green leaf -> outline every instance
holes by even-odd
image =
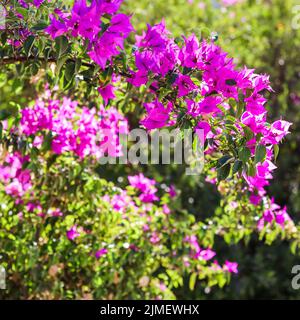
[[[29,35],[31,36],[28,36],[24,43],[24,45],[23,45],[26,56],[29,56],[34,43],[35,37],[33,35]]]
[[[63,54],[66,53],[66,52],[68,48],[68,40],[65,36],[61,36],[56,38],[55,39],[55,46],[58,58],[62,57]]]
[[[0,38],[1,38],[1,42],[3,46],[6,44],[7,40],[7,33],[6,32],[2,32]]]
[[[184,39],[181,37],[177,37],[174,39],[175,43],[179,46],[182,46],[184,43]]]
[[[233,170],[232,171],[234,175],[236,173],[239,172],[242,167],[243,162],[240,160],[236,160],[233,166]]]
[[[230,163],[228,163],[226,164],[220,168],[217,169],[217,177],[218,181],[220,181],[225,180],[228,176],[230,172],[231,167]]]
[[[258,144],[263,136],[262,133],[258,133],[256,136],[256,141]]]
[[[229,104],[231,108],[235,109],[235,108],[237,105],[237,103],[235,99],[233,98],[229,98],[228,103]]]
[[[53,138],[51,133],[49,133],[45,135],[42,146],[41,150],[43,151],[47,151],[51,149],[51,145],[52,141]]]
[[[9,106],[7,108],[3,109],[0,110],[0,121],[8,119],[13,117],[17,117],[18,114],[20,110],[20,105],[15,103],[16,102],[9,102]]]
[[[45,38],[41,38],[38,40],[37,47],[40,53],[42,53],[44,51],[46,44],[46,40]]]
[[[238,99],[237,110],[237,114],[236,112],[237,119],[238,117],[239,119],[242,114],[244,110],[244,104],[245,106],[244,100],[245,98],[243,94],[241,93],[239,93],[238,97],[239,101]]]
[[[226,122],[229,123],[235,124],[236,123],[236,119],[232,116],[231,115],[227,115],[226,118]]]
[[[239,150],[238,155],[240,160],[245,163],[248,161],[251,156],[251,152],[250,152],[249,148],[245,147],[243,147]]]
[[[39,68],[37,64],[33,63],[31,66],[31,75],[33,75],[33,76],[37,74],[39,70]]]
[[[251,140],[252,139],[254,135],[252,131],[249,127],[245,126],[243,129],[244,131],[244,135],[247,141]]]
[[[5,120],[11,117],[12,116],[12,112],[11,114],[10,110],[6,109],[2,109],[1,111],[0,109],[0,121]]]
[[[218,160],[217,168],[220,168],[229,163],[233,162],[234,158],[230,155],[225,155]]]
[[[247,171],[248,176],[252,177],[256,175],[256,166],[252,163],[251,162],[248,166]]]
[[[266,154],[266,147],[263,145],[259,145],[256,147],[255,154],[255,163],[263,162],[265,160]]]
[[[67,56],[64,56],[59,59],[58,60],[56,64],[56,74],[59,75],[61,69],[64,64],[68,58]]]
[[[291,253],[295,255],[297,251],[297,247],[298,245],[297,241],[293,241],[291,245],[290,246]]]
[[[77,58],[75,61],[75,73],[78,73],[80,69],[82,63],[81,59]]]
[[[218,276],[218,286],[221,288],[223,288],[225,285],[227,281],[223,274],[222,274]]]
[[[174,84],[178,77],[178,73],[177,75],[174,71],[174,73],[172,73],[169,77],[167,81],[168,84],[170,85]]]
[[[48,23],[44,21],[39,21],[38,23],[34,25],[31,29],[34,31],[40,31],[45,29],[48,25]]]
[[[17,6],[16,11],[21,14],[24,18],[27,18],[28,14],[28,10],[26,8],[22,7],[18,7]]]
[[[197,272],[196,274],[195,272],[191,274],[189,281],[189,288],[192,292],[194,290],[197,277]]]
[[[233,86],[237,84],[236,80],[234,79],[229,79],[225,80],[225,83],[230,86]]]
[[[65,69],[65,77],[67,81],[71,81],[74,76],[75,72],[75,62],[71,61],[69,62],[67,62]]]
[[[279,147],[277,144],[273,146],[274,150],[274,158],[276,162],[279,152]]]

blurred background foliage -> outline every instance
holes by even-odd
[[[217,37],[217,43],[234,58],[235,63],[240,67],[256,68],[257,73],[269,73],[274,93],[269,94],[267,108],[273,121],[282,118],[293,123],[290,134],[280,149],[280,153],[276,164],[278,168],[268,193],[276,198],[277,203],[288,206],[288,211],[295,221],[299,223],[300,205],[299,189],[300,185],[300,20],[296,10],[297,1],[287,0],[245,0],[226,6],[222,1],[206,0],[174,0],[162,1],[130,0],[125,4],[127,11],[133,13],[133,24],[137,31],[143,30],[146,22],[154,24],[165,18],[167,28],[176,36],[194,34],[204,37]],[[220,242],[218,251],[235,257],[240,266],[239,276],[234,278],[228,287],[221,289],[215,287],[209,290],[199,287],[192,292],[185,288],[176,293],[178,298],[205,298],[262,299],[267,298],[280,299],[289,299],[300,298],[300,292],[292,289],[290,284],[292,266],[299,263],[299,257],[291,255],[288,244],[278,241],[269,247],[261,243],[253,236],[249,244],[239,244],[229,248]],[[213,187],[190,176],[186,176],[171,166],[152,167],[144,169],[159,181],[163,179],[169,183],[174,183],[178,189],[182,190],[179,206],[194,214],[199,219],[209,216],[218,206],[219,201],[218,194]]]

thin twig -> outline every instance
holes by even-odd
[[[39,57],[34,57],[32,56],[28,57],[22,56],[18,56],[20,57],[8,57],[0,59],[0,65],[13,64],[18,62],[37,61],[45,62],[50,63],[57,63],[57,59],[55,58],[48,58],[47,60],[43,58]],[[93,65],[93,64],[82,62],[82,65],[88,67],[94,66]],[[71,62],[69,61],[75,62],[75,60],[71,58],[67,60],[67,62]]]

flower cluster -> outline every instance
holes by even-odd
[[[30,156],[23,156],[18,152],[14,152],[10,154],[7,154],[3,162],[0,166],[0,182],[3,184],[5,193],[15,199],[15,205],[23,205],[26,210],[31,213],[35,213],[38,217],[60,217],[64,215],[61,210],[55,207],[51,207],[44,211],[39,201],[34,200],[34,178],[33,174],[30,169],[24,168],[23,167],[30,163]],[[23,219],[23,212],[22,211],[18,213],[19,220]]]
[[[266,100],[263,94],[267,91],[272,91],[268,76],[255,74],[253,70],[245,67],[240,70],[236,68],[233,62],[222,49],[212,42],[204,41],[200,42],[195,35],[185,38],[183,45],[172,38],[163,21],[155,26],[148,25],[147,30],[140,36],[136,35],[136,41],[134,53],[135,65],[127,81],[138,87],[150,83],[151,92],[155,95],[154,101],[144,103],[147,115],[140,123],[149,130],[170,126],[178,123],[179,113],[185,110],[187,116],[196,121],[195,128],[204,130],[204,139],[209,138],[215,140],[214,145],[210,145],[206,153],[211,153],[218,148],[218,136],[222,135],[225,123],[224,119],[224,113],[233,108],[229,100],[244,104],[244,108],[233,124],[234,128],[231,133],[235,139],[245,136],[244,128],[248,127],[252,133],[252,139],[247,141],[247,146],[251,152],[251,158],[255,155],[256,148],[261,145],[266,147],[266,158],[255,165],[256,173],[252,177],[244,170],[243,175],[251,192],[250,201],[254,204],[259,204],[266,193],[265,189],[272,177],[274,153],[273,146],[279,144],[289,131],[290,122],[279,120],[270,125],[267,121]],[[77,1],[72,10],[71,14],[66,14],[56,11],[58,18],[52,17],[52,22],[46,31],[55,37],[66,33],[75,37],[80,36],[89,41],[91,49],[89,53],[90,57],[103,68],[110,59],[119,53],[118,48],[123,48],[123,41],[133,29],[127,16],[123,14],[116,14],[121,1],[113,1],[108,3],[104,1],[92,2],[90,6],[86,5],[85,1]],[[103,98],[105,103],[114,98],[114,86],[110,84],[103,84],[98,89]],[[112,15],[110,22],[103,30],[103,23],[99,23],[104,14]],[[168,94],[166,99],[161,100],[161,93],[167,89]],[[218,126],[214,126],[214,133],[211,129],[214,118],[218,120]],[[117,81],[114,74],[111,81]],[[150,199],[154,195],[150,191]]]
[[[128,190],[119,189],[117,193],[111,196],[105,195],[103,198],[104,201],[110,204],[113,210],[122,214],[122,218],[132,222],[132,215],[136,215],[145,220],[145,224],[141,225],[143,232],[153,246],[159,246],[163,238],[163,234],[164,230],[157,230],[155,223],[155,218],[162,217],[159,219],[168,219],[167,216],[171,211],[166,204],[162,205],[154,206],[152,202],[160,199],[156,196],[149,198],[149,194],[155,195],[157,189],[155,188],[156,180],[145,177],[142,173],[137,175],[128,177],[130,187],[134,187],[135,194],[129,195]],[[194,235],[184,237],[183,245],[187,250],[191,249],[190,258],[194,261],[209,261],[217,255],[211,248],[201,248],[195,235]],[[220,271],[232,273],[238,273],[238,263],[226,261],[222,267],[219,264],[215,259],[211,264],[211,268],[216,271]],[[67,236],[71,241],[80,236],[79,228],[75,225],[68,230]],[[107,253],[108,249],[102,248],[94,254],[98,258]],[[190,267],[191,264],[188,258],[184,256],[184,263],[186,267]],[[140,201],[135,201],[135,195],[139,196]],[[154,218],[150,213],[153,209],[155,213]],[[171,231],[174,233],[180,231],[175,228]],[[169,193],[170,199],[173,195],[173,193]],[[134,251],[139,249],[135,247]],[[130,246],[133,250],[133,245]]]
[[[159,200],[158,199],[157,195],[156,197],[157,188],[155,187],[156,181],[152,179],[150,179],[146,177],[141,173],[140,174],[133,176],[128,176],[128,179],[131,186],[132,186],[141,192],[142,193],[138,196],[142,202],[149,203]]]
[[[125,190],[121,190],[120,193],[115,194],[110,197],[109,195],[105,195],[103,198],[103,200],[109,203],[115,211],[120,212],[122,213],[125,218],[127,216],[125,215],[129,208],[130,209],[136,209],[136,207],[135,203],[132,198],[128,194]]]
[[[266,204],[266,208],[261,219],[259,220],[258,225],[258,229],[261,230],[265,225],[266,224],[271,224],[274,222],[282,227],[284,227],[286,222],[291,223],[289,224],[293,225],[292,221],[289,215],[286,210],[286,207],[281,208],[280,206],[275,203],[273,198]]]
[[[9,195],[15,198],[19,199],[23,197],[27,191],[31,189],[32,186],[31,181],[31,173],[29,169],[23,169],[23,165],[29,160],[29,157],[23,157],[19,152],[15,152],[11,154],[7,154],[4,161],[0,166],[0,181],[4,184],[5,192]]]
[[[28,3],[24,0],[20,0],[18,1],[21,6],[25,8],[29,8],[30,5],[32,5],[38,8],[40,7],[45,0],[33,0],[33,2],[32,3]],[[52,0],[48,0],[49,3]]]
[[[73,37],[80,37],[84,40],[88,40],[89,44],[89,57],[104,69],[105,69],[107,61],[111,62],[112,58],[120,53],[124,48],[124,41],[133,29],[130,22],[130,17],[121,13],[117,13],[122,0],[118,0],[108,1],[109,0],[92,1],[90,6],[88,6],[85,0],[78,0],[75,3],[70,14],[61,12],[58,8],[55,12],[55,15],[50,16],[51,23],[46,30],[53,38],[66,34]],[[107,15],[111,19],[107,22]]]
[[[31,33],[27,28],[21,27],[18,30],[18,35],[19,35],[17,39],[13,37],[8,37],[7,42],[7,43],[16,48],[17,48],[21,47],[24,42],[31,34]]]
[[[134,54],[136,66],[138,70],[137,72],[132,72],[132,77],[130,81],[133,85],[138,86],[145,84],[148,80],[148,73],[150,72],[156,75],[165,76],[169,71],[173,70],[178,60],[178,47],[175,43],[174,40],[169,37],[170,33],[166,28],[164,21],[159,24],[152,26],[148,25],[147,31],[141,36],[136,36],[136,45],[137,49]]]
[[[199,243],[196,236],[194,235],[190,235],[192,236],[188,236],[184,239],[191,247],[192,248],[191,257],[196,260],[201,260],[208,261],[215,257],[216,256],[216,252],[215,252],[209,248],[204,249],[200,247]],[[212,266],[212,268],[219,270],[227,271],[230,273],[238,273],[238,264],[235,262],[226,261],[222,268],[217,261],[218,260],[214,260]]]
[[[105,0],[93,0],[89,7],[85,0],[79,0],[74,3],[71,13],[63,13],[60,9],[55,10],[55,14],[50,16],[51,23],[45,30],[53,39],[62,35],[66,35],[70,37],[75,37],[88,42],[88,54],[91,59],[103,69],[105,69],[108,61],[111,65],[113,57],[118,56],[124,48],[124,41],[129,35],[134,30],[130,22],[130,16],[122,13],[117,13],[123,0],[115,0],[111,1]],[[115,97],[114,93],[115,87],[110,83],[100,83],[98,90],[106,105],[108,100]],[[110,81],[114,82],[115,76],[113,73]]]
[[[86,107],[78,108],[78,103],[65,97],[61,100],[44,100],[40,99],[35,102],[34,106],[23,109],[20,124],[20,132],[28,136],[35,135],[33,145],[38,147],[42,144],[45,135],[50,133],[52,141],[51,146],[54,153],[59,154],[66,152],[72,152],[81,158],[88,156],[94,156],[98,158],[106,154],[113,157],[122,155],[122,147],[119,140],[119,134],[126,134],[128,130],[127,121],[115,108],[106,109],[101,106],[99,112],[94,108],[90,109]]]
[[[231,118],[231,128],[229,133],[235,143],[246,142],[246,147],[250,153],[249,158],[254,160],[257,149],[262,148],[266,153],[255,164],[255,173],[250,175],[247,170],[242,171],[250,193],[250,202],[258,206],[266,193],[265,187],[269,185],[269,181],[272,177],[272,171],[276,168],[273,162],[274,158],[274,146],[278,145],[289,132],[290,123],[283,120],[278,120],[271,124],[267,122],[266,99],[263,94],[267,91],[272,91],[268,76],[257,74],[251,69],[245,68],[239,70],[225,52],[213,42],[199,41],[195,35],[185,38],[182,45],[177,44],[166,28],[164,21],[154,26],[149,26],[146,32],[136,38],[135,64],[137,70],[132,72],[132,77],[127,80],[137,87],[149,83],[155,100],[144,104],[147,113],[145,118],[140,122],[146,129],[150,130],[176,124],[180,125],[183,111],[196,129],[203,129],[205,139],[209,138],[215,142],[206,149],[206,155],[218,150],[227,125],[225,117],[226,113],[236,114],[235,119]],[[251,137],[246,136],[250,130]]]

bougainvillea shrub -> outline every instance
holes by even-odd
[[[215,36],[201,37],[193,33],[174,38],[164,20],[145,25],[143,32],[137,31],[120,0],[111,1],[101,0],[88,2],[80,1],[8,1],[5,5],[5,28],[1,29],[1,91],[4,97],[1,103],[1,154],[0,177],[1,216],[0,235],[1,263],[6,269],[8,290],[2,294],[9,298],[50,299],[56,298],[101,299],[139,298],[156,299],[176,298],[176,289],[187,285],[191,291],[199,282],[208,289],[214,286],[224,287],[232,276],[238,277],[240,265],[233,254],[225,256],[214,249],[216,238],[230,244],[249,240],[252,234],[257,234],[261,240],[270,244],[276,239],[289,239],[296,248],[300,242],[298,228],[289,216],[287,207],[278,205],[267,189],[273,177],[280,145],[293,124],[281,118],[269,121],[266,96],[274,93],[268,75],[258,73],[248,67],[238,68],[231,57],[217,44]],[[123,165],[100,165],[100,159],[107,155],[116,158],[122,155],[120,136],[139,126],[149,133],[159,129],[202,130],[205,164],[202,174],[192,178],[215,188],[220,194],[220,206],[205,219],[199,219],[177,204],[184,189],[179,190],[162,177],[156,179],[142,166],[130,163]],[[123,172],[114,183],[107,172]]]

